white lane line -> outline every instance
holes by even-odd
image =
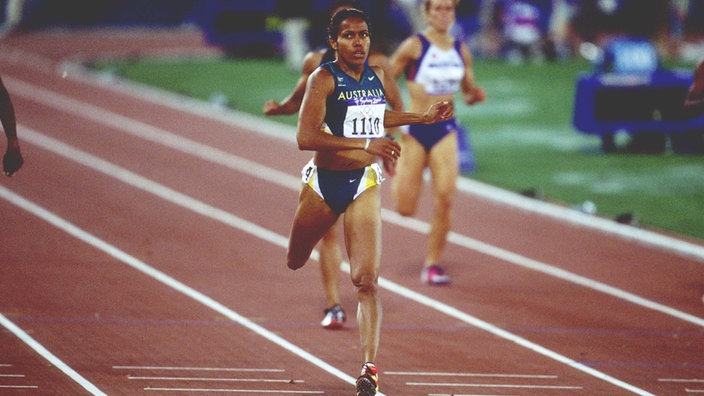
[[[433,378],[443,377],[462,378],[480,378],[503,379],[518,380],[516,379],[549,380],[555,380],[560,378],[556,375],[515,374],[507,373],[473,373],[461,372],[457,373],[447,372],[410,372],[386,371],[382,374],[386,376],[434,377]],[[545,385],[541,386],[535,385],[513,384],[472,384],[457,382],[452,383],[432,382],[406,382],[405,385],[410,386],[429,386],[434,387],[438,386],[451,387],[501,388],[533,388],[575,390],[584,388],[580,386],[552,385]],[[450,394],[430,394],[427,396],[463,396],[454,392]],[[479,395],[463,395],[466,396],[491,396],[486,394]]]
[[[390,290],[415,302],[439,311],[449,316],[480,329],[484,330],[501,338],[512,342],[534,352],[566,365],[572,368],[609,383],[640,395],[653,395],[648,392],[576,361],[568,357],[544,347],[492,324],[461,311],[456,308],[411,290],[387,280],[383,278],[379,278],[379,286]]]
[[[228,378],[194,377],[181,377],[137,376],[127,376],[127,379],[132,380],[144,380],[167,381],[191,381],[198,382],[196,381],[209,382],[242,382],[265,383],[274,383],[297,384],[305,383],[305,380],[283,379],[255,378]]]
[[[0,388],[11,389],[37,389],[39,386],[27,385],[13,385],[5,384],[0,386]],[[26,375],[22,374],[0,374],[0,378],[26,378]],[[0,364],[0,368],[6,368],[13,367],[13,364]]]
[[[38,386],[26,385],[0,385],[0,388],[5,389],[39,389],[39,387]]]
[[[619,299],[649,309],[662,313],[704,328],[704,319],[696,316],[609,285],[574,273],[549,264],[538,261],[490,244],[451,231],[448,235],[448,241],[471,250],[479,252],[502,261],[545,274]],[[425,232],[430,228],[427,223],[411,218],[405,218],[392,211],[386,211],[384,219],[390,223],[399,224],[403,223],[406,228],[413,229],[419,232]]]
[[[704,383],[704,379],[687,379],[667,378],[659,378],[658,381],[661,382],[685,383]]]
[[[13,94],[19,95],[65,112],[100,123],[140,138],[195,156],[199,158],[264,180],[268,183],[272,183],[298,191],[301,187],[299,178],[248,160],[152,126],[68,97],[25,82],[5,77],[5,84],[13,86]],[[695,316],[611,286],[536,260],[531,259],[490,244],[485,243],[455,232],[449,232],[448,242],[467,248],[515,265],[532,270],[612,296],[625,301],[704,327],[704,319]],[[428,223],[414,218],[403,217],[394,211],[382,208],[382,220],[421,233],[427,234],[430,227]],[[691,254],[698,254],[700,259],[704,260],[704,248],[688,244]],[[671,240],[672,247],[678,245],[677,241]]]
[[[169,371],[204,371],[227,372],[253,372],[276,373],[281,373],[286,371],[284,369],[262,368],[227,368],[205,367],[187,367],[165,366],[113,366],[112,368],[116,370],[130,370]]]
[[[215,393],[233,393],[256,394],[297,394],[301,395],[306,394],[323,394],[326,392],[320,391],[297,391],[275,390],[232,389],[216,389],[194,388],[166,388],[148,387],[143,389],[146,391],[153,391],[176,392],[182,392]]]
[[[0,197],[22,208],[76,238],[116,259],[190,298],[215,311],[286,350],[318,367],[322,370],[350,384],[355,384],[355,379],[317,357],[241,315],[213,299],[158,270],[142,261],[34,203],[16,194],[0,185]],[[243,221],[236,217],[153,182],[87,154],[71,149],[62,143],[50,138],[44,138],[53,140],[71,153],[80,157],[73,159],[103,173],[117,178],[178,205],[195,211],[207,217],[219,219],[238,228],[248,229],[259,237],[273,244],[285,243],[287,239],[251,223]],[[32,140],[42,135],[25,130],[25,140]]]
[[[484,394],[486,393],[478,394],[460,394],[458,393],[446,394],[430,393],[432,394],[428,394],[428,396],[517,396],[519,395],[515,395],[499,394]]]
[[[485,384],[463,383],[446,383],[424,382],[409,382],[405,385],[412,386],[421,386],[444,387],[462,387],[485,388],[501,388],[524,389],[535,389],[558,390],[581,390],[584,388],[580,386],[564,386],[556,385],[552,386],[548,385],[537,385],[515,384]]]
[[[142,122],[60,94],[49,91],[44,88],[9,77],[3,76],[4,84],[12,88],[13,95],[20,96],[63,112],[101,124],[138,138],[152,142],[227,168],[261,178],[282,186],[296,191],[300,189],[300,179],[289,174],[269,167],[231,154],[227,152],[175,134]]]
[[[23,330],[8,319],[0,312],[0,324],[13,334],[42,357],[82,387],[93,395],[106,395],[94,385],[83,377],[57,357]],[[0,193],[10,191],[0,186]]]
[[[559,377],[555,375],[541,375],[519,374],[486,373],[460,373],[438,372],[408,372],[384,371],[383,375],[410,376],[421,376],[444,377],[476,377],[499,378],[514,378],[537,379],[556,379]]]
[[[181,193],[54,139],[27,128],[22,128],[24,140],[111,177],[163,199],[212,219],[234,227],[285,249],[288,245],[287,238]],[[404,287],[384,278],[379,277],[379,286],[416,302],[437,310],[479,328],[583,372],[640,395],[651,395],[650,393],[566,357],[443,303]],[[240,321],[249,328],[277,343],[280,342],[298,352],[300,349],[198,292],[122,252],[80,229],[60,218],[60,228],[91,244],[102,249],[141,271],[186,294],[236,321]],[[355,380],[304,351],[299,352],[305,354],[305,358],[324,369],[351,383]],[[4,188],[0,188],[0,193],[10,197],[14,197],[21,202],[29,202]],[[30,208],[47,212],[45,210],[26,203]],[[57,216],[50,214],[52,219]]]

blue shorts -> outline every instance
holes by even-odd
[[[344,213],[347,208],[361,193],[370,188],[381,183],[384,180],[381,169],[378,164],[374,163],[366,167],[352,170],[336,171],[320,168],[318,168],[312,160],[302,169],[302,182],[312,188],[326,203],[335,213],[340,214]]]
[[[458,129],[457,121],[454,117],[453,119],[432,124],[413,124],[409,126],[409,134],[412,136],[425,148],[426,152],[429,152],[435,144],[450,133]]]

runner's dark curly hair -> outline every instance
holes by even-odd
[[[331,41],[336,41],[339,34],[340,25],[345,19],[354,17],[362,19],[367,25],[368,29],[371,35],[371,27],[368,15],[364,12],[358,9],[352,8],[348,8],[339,11],[332,16],[329,23],[328,28],[328,35]]]

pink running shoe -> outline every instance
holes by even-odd
[[[421,275],[421,282],[426,284],[433,285],[447,285],[451,283],[450,276],[446,275],[444,269],[437,264],[433,264],[433,265],[423,268]]]

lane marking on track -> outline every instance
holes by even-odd
[[[478,378],[498,380],[510,380],[514,381],[523,379],[528,380],[556,380],[560,378],[556,375],[517,374],[503,373],[460,373],[438,372],[403,372],[385,371],[383,374],[387,376],[431,377],[436,379],[441,377],[445,380],[448,378],[456,380],[452,383],[440,382],[406,382],[405,385],[408,386],[449,387],[504,388],[512,388],[551,389],[574,390],[581,390],[585,388],[581,386],[557,385],[543,385],[512,383],[489,383],[475,384],[459,382],[461,378]],[[454,392],[446,396],[459,395]]]
[[[444,394],[430,393],[432,394],[428,394],[428,396],[519,396],[517,395],[506,395],[502,393],[503,394],[483,394],[485,393],[479,394],[462,394],[456,393],[448,394]]]
[[[38,386],[26,385],[0,385],[0,388],[7,389],[39,389],[39,387]]]
[[[684,383],[704,383],[704,379],[686,379],[666,378],[660,378],[659,377],[658,382],[663,382]]]
[[[71,379],[93,395],[102,396],[106,396],[106,394],[100,390],[94,385],[66,364],[23,330],[8,319],[0,312],[0,324],[24,343]],[[10,192],[3,187],[0,187],[0,194],[4,191]]]
[[[23,127],[24,140],[94,170],[167,201],[238,229],[285,249],[288,245],[288,238],[172,189],[55,139]],[[271,332],[241,316],[223,305],[129,255],[55,215],[0,186],[0,196],[51,223],[68,233],[114,256],[129,265],[211,308],[262,336],[300,356],[312,363],[348,382],[354,383],[354,379]],[[483,330],[599,379],[640,395],[653,395],[648,392],[578,362],[443,303],[409,289],[384,278],[379,277],[379,286],[411,300],[442,312]]]
[[[251,331],[336,377],[350,384],[354,384],[356,379],[274,333],[255,323],[213,299],[188,286],[90,233],[80,228],[42,207],[0,186],[0,197],[31,213],[76,238],[188,297],[217,312]],[[158,196],[177,205],[188,208],[207,217],[217,219],[237,228],[248,229],[262,239],[276,245],[287,242],[287,238],[278,235],[254,224],[250,223],[156,183],[100,159],[74,149],[54,139],[42,136],[62,146],[53,152],[62,155],[77,155],[76,161],[88,167]],[[40,140],[41,135],[33,131],[25,130],[25,141]],[[11,325],[19,332],[18,336],[26,333],[5,319]],[[3,322],[4,317],[0,314],[0,324],[6,325]]]
[[[284,384],[289,385],[303,384],[306,382],[300,379],[262,378],[204,377],[195,377],[144,375],[127,375],[126,378],[133,381],[163,381],[176,383],[181,382],[234,383]],[[285,369],[263,368],[226,368],[204,367],[144,366],[112,366],[116,370],[129,370],[152,371],[161,372],[166,371],[193,372],[205,374],[214,372],[219,373],[238,373],[249,374],[264,373],[268,374],[277,373],[284,373]],[[225,388],[208,388],[207,392],[232,393],[257,393],[256,390]],[[143,390],[164,390],[168,389],[174,391],[192,392],[203,391],[201,388],[167,388],[163,387],[155,388],[150,385]],[[318,391],[296,391],[300,394],[311,394],[322,393]],[[265,390],[268,392],[274,390]]]
[[[204,367],[187,367],[165,366],[113,366],[112,368],[116,370],[140,370],[159,371],[163,370],[168,371],[200,371],[231,372],[253,372],[276,373],[281,373],[286,371],[284,369],[262,368],[226,368]]]
[[[12,87],[14,93],[47,106],[102,124],[136,137],[174,149],[212,163],[226,167],[296,191],[300,191],[300,179],[289,174],[268,167],[259,163],[242,158],[224,151],[129,118],[22,81],[5,77],[5,84]],[[704,319],[639,296],[606,284],[521,255],[452,231],[447,236],[448,242],[461,246],[518,266],[535,271],[615,297],[622,300],[704,327]],[[419,233],[428,234],[430,227],[428,223],[414,218],[404,217],[392,210],[381,208],[382,220]],[[704,247],[687,244],[690,254],[697,254],[704,261]],[[579,216],[590,217],[572,210],[571,214],[575,219]],[[676,246],[674,239],[671,243]]]
[[[498,378],[515,378],[538,379],[557,379],[558,375],[545,375],[523,374],[513,374],[491,373],[460,373],[438,372],[407,372],[385,371],[384,370],[383,375],[410,376],[421,376],[444,377],[475,377]]]
[[[176,392],[183,392],[214,393],[233,393],[256,394],[323,394],[326,392],[320,391],[296,391],[274,390],[256,390],[234,389],[210,389],[188,388],[164,388],[148,387],[143,389],[146,391],[153,391]]]
[[[609,285],[536,260],[531,259],[513,252],[477,240],[451,231],[448,235],[448,241],[464,247],[521,267],[532,270],[609,295],[636,305],[662,313],[704,328],[704,319],[645,298]],[[427,232],[429,224],[415,219],[402,217],[395,212],[388,211],[385,217],[386,221],[398,224],[403,223],[405,227],[415,229],[419,232]]]
[[[552,385],[539,385],[517,384],[485,384],[463,383],[445,383],[423,382],[409,382],[405,385],[412,386],[452,387],[462,387],[485,388],[502,388],[525,389],[535,389],[558,390],[581,390],[584,388],[580,386]]]
[[[300,180],[285,172],[279,171],[259,163],[239,157],[227,152],[175,134],[162,129],[72,98],[59,94],[29,83],[22,82],[13,78],[3,76],[4,83],[13,88],[13,95],[22,96],[28,99],[63,112],[101,124],[126,134],[179,151],[218,165],[224,166],[230,169],[262,178],[268,179],[274,183],[287,188],[296,190],[300,189]]]
[[[245,382],[268,383],[275,383],[296,384],[305,383],[305,380],[285,379],[259,378],[226,378],[204,377],[176,377],[154,376],[134,376],[128,375],[126,379],[133,380],[147,380],[170,381],[218,382]]]

